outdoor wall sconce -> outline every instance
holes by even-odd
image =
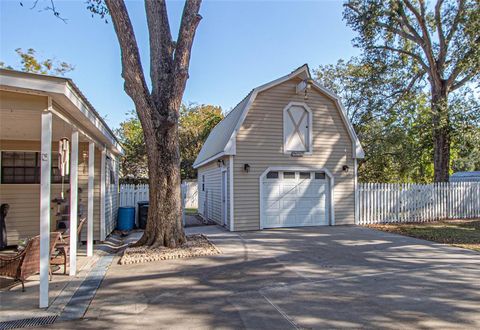
[[[309,78],[300,82],[296,87],[296,93],[299,94],[303,92],[304,94],[304,99],[307,100],[308,98],[308,90],[311,89],[313,83],[313,79]]]
[[[348,173],[349,171],[349,166],[347,165],[343,165],[343,167],[342,168],[345,173]]]
[[[225,164],[224,160],[218,160],[217,163],[218,167],[226,166],[225,165]]]
[[[247,174],[250,170],[250,165],[248,164],[244,164],[243,168],[246,173],[247,171]]]

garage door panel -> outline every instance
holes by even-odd
[[[285,183],[284,181],[282,186],[281,184],[281,196],[284,197],[293,196],[297,196],[298,192],[297,191],[297,184],[295,183]]]
[[[309,210],[316,207],[318,202],[320,202],[315,198],[302,198],[298,200],[298,209],[301,210],[305,209]]]
[[[311,179],[306,178],[300,179],[299,172],[296,172],[295,179],[291,179],[291,172],[289,178],[282,180],[283,176],[272,180],[266,180],[261,186],[263,190],[263,227],[267,228],[290,227],[305,226],[328,225],[328,216],[326,208],[327,180],[323,180],[314,179],[315,175],[311,173]]]
[[[277,184],[279,183],[264,183],[264,193],[266,193],[265,197],[268,199],[271,199],[280,197],[281,193],[280,194],[280,189],[281,187]]]
[[[264,204],[265,204],[265,211],[269,212],[270,211],[275,212],[279,212],[281,208],[280,209],[281,202],[280,204],[280,200],[266,200]]]

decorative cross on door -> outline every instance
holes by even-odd
[[[292,141],[297,136],[303,146],[303,150],[288,150],[291,151],[308,151],[308,145],[306,140],[308,136],[307,134],[308,130],[308,112],[304,109],[297,107],[291,107],[286,111],[292,123],[292,127],[287,139],[286,144],[287,147],[291,145]],[[295,118],[292,112],[295,108],[297,110],[301,109],[303,110],[301,115],[299,119],[295,121]],[[302,127],[301,125],[305,122],[306,118],[306,125]]]

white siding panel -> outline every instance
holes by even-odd
[[[222,190],[222,169],[217,164],[217,160],[199,168],[198,173],[198,212],[206,219],[214,221],[219,224],[222,224],[222,200],[221,196]],[[228,158],[224,158],[225,165],[228,168]],[[205,179],[204,188],[202,191],[202,180]],[[227,203],[229,198],[227,193]],[[227,171],[227,178],[228,176],[228,170]]]

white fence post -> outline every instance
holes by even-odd
[[[364,183],[358,183],[359,224],[368,224],[398,222],[422,222],[443,219],[476,218],[480,216],[480,182],[453,182],[451,183],[417,184],[398,184]]]

